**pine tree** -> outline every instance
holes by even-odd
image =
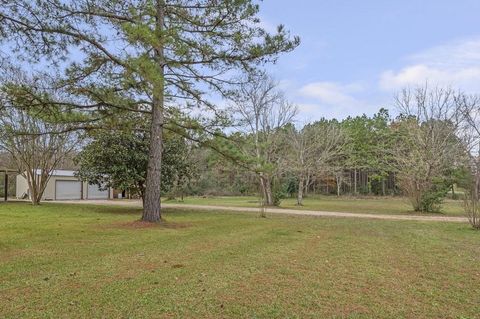
[[[143,220],[153,222],[161,220],[160,193],[163,129],[185,125],[172,116],[181,104],[186,112],[194,107],[214,115],[202,118],[215,119],[222,113],[207,97],[223,97],[229,94],[229,90],[239,72],[251,72],[263,64],[275,61],[280,53],[292,50],[300,43],[297,37],[291,38],[282,25],[275,34],[269,34],[262,28],[258,18],[259,6],[252,0],[74,0],[67,1],[53,0],[20,0],[16,1],[0,0],[0,33],[8,48],[12,48],[12,57],[25,60],[33,68],[34,62],[40,62],[54,76],[59,78],[58,87],[63,92],[59,107],[77,109],[90,115],[88,122],[82,124],[81,128],[96,128],[96,123],[111,120],[114,127],[117,113],[136,112],[147,113],[151,115],[150,141]]]

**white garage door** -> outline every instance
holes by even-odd
[[[98,186],[99,185],[88,185],[87,198],[90,199],[108,199],[109,195],[109,191],[107,190],[100,190]]]
[[[77,200],[81,199],[81,191],[82,183],[79,181],[67,181],[57,180],[56,182],[55,189],[56,193],[55,199],[58,200]]]

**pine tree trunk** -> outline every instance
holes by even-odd
[[[152,117],[150,143],[149,158],[147,172],[145,195],[142,220],[149,222],[158,222],[161,218],[161,193],[160,189],[161,181],[161,168],[163,140],[163,130],[164,116],[163,112],[164,100],[164,65],[163,67],[164,60],[163,45],[160,40],[160,44],[154,50],[155,60],[159,68],[161,75],[160,80],[155,83],[152,94]],[[157,0],[156,6],[157,14],[157,31],[163,31],[165,5],[163,0]]]
[[[158,101],[154,101],[151,132],[151,137],[149,157],[147,172],[144,206],[142,220],[150,222],[158,222],[161,218],[161,205],[160,201],[161,197],[160,189],[161,181],[161,170],[162,150],[163,134],[162,130],[163,122],[163,108],[158,103]]]

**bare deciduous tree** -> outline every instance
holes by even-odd
[[[277,83],[265,74],[253,76],[247,81],[241,81],[246,84],[241,84],[232,109],[238,120],[239,125],[242,129],[248,141],[251,137],[251,141],[243,150],[256,159],[252,169],[258,175],[266,205],[273,205],[274,201],[272,193],[272,176],[276,166],[278,150],[282,139],[280,130],[293,121],[298,111],[296,106],[289,102],[278,88]]]
[[[324,120],[304,126],[301,130],[297,130],[293,125],[288,131],[288,137],[287,139],[289,147],[285,155],[287,170],[294,172],[298,180],[297,201],[297,205],[302,205],[305,190],[308,185],[308,180],[310,175],[316,173],[322,174],[326,172],[334,159],[338,158],[343,153],[345,141],[344,135],[340,127],[334,123]]]
[[[457,97],[457,102],[460,107],[463,120],[463,125],[461,126],[460,135],[466,146],[469,157],[469,165],[471,177],[470,185],[466,185],[466,193],[464,207],[472,227],[480,230],[480,96],[476,95],[470,95],[462,94]]]
[[[30,114],[27,109],[17,107],[12,104],[12,100],[6,94],[2,94],[0,114],[0,150],[7,152],[11,158],[12,164],[27,181],[31,200],[34,205],[38,205],[42,198],[45,189],[52,172],[55,169],[70,155],[77,145],[74,133],[69,132],[61,133],[56,133],[64,131],[65,125],[50,123],[37,117],[33,114]]]
[[[394,125],[398,131],[399,140],[393,150],[395,161],[394,165],[397,171],[398,183],[403,192],[410,200],[415,211],[436,211],[443,196],[438,181],[444,178],[447,171],[461,162],[463,158],[460,144],[456,134],[459,128],[461,120],[457,98],[459,94],[451,89],[436,88],[430,89],[425,86],[413,90],[405,89],[396,97],[396,106],[402,114]]]

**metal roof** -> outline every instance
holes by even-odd
[[[51,176],[56,176],[71,177],[75,177],[75,175],[76,171],[72,170],[53,170],[50,175]],[[41,170],[39,169],[36,170],[37,175],[39,175],[41,174]]]

